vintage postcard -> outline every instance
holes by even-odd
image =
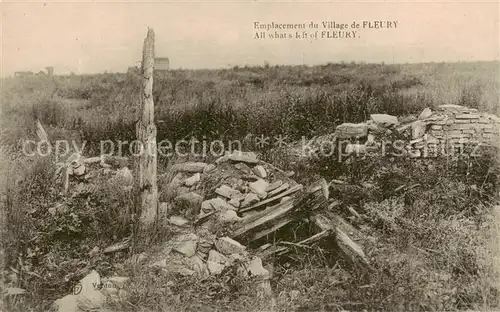
[[[188,1],[5,1],[0,2],[0,242],[0,311],[113,311],[117,312],[186,311],[500,311],[500,3],[496,1]]]

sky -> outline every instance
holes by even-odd
[[[304,64],[311,65],[343,61],[399,63],[493,60],[499,60],[500,33],[499,14],[499,1],[467,2],[450,1],[444,2],[383,2],[379,1],[347,2],[291,2],[233,1],[161,2],[91,1],[65,2],[18,1],[0,0],[1,20],[1,76],[8,76],[19,70],[41,71],[47,66],[53,66],[56,74],[76,73],[123,72],[140,60],[143,41],[149,27],[154,28],[156,57],[169,57],[171,68],[225,68],[236,65],[291,64]],[[309,37],[318,30],[318,36],[327,31],[337,31],[336,36],[346,36],[340,33],[356,31],[355,38],[295,39],[297,29],[277,31],[293,35],[294,39],[272,39],[268,36],[277,30],[266,31],[266,39],[255,39],[255,34],[262,32],[254,27],[255,21],[262,24],[271,23],[302,24],[317,23],[319,28],[298,29],[307,32]],[[339,24],[358,22],[361,28],[327,29],[322,27],[322,21],[334,21]],[[390,21],[395,28],[370,29],[362,27],[363,22]]]

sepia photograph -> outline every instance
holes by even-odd
[[[2,0],[0,8],[0,312],[29,312],[298,311],[366,312],[371,311],[500,311],[500,1],[200,1]]]

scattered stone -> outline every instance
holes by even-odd
[[[263,199],[267,197],[267,192],[265,191],[269,184],[266,180],[260,179],[254,182],[250,183],[249,182],[249,187],[252,192],[256,193],[259,197],[259,198]]]
[[[196,255],[188,259],[190,260],[189,261],[188,264],[190,268],[190,269],[199,274],[202,276],[208,276],[209,274],[209,272],[207,266],[200,256]]]
[[[183,172],[196,173],[200,173],[204,171],[204,170],[207,166],[207,164],[203,162],[185,162],[187,163],[175,164],[171,169],[175,172],[179,172],[177,171]]]
[[[201,209],[205,212],[207,213],[215,210],[216,211],[233,210],[236,208],[235,207],[229,204],[223,199],[219,197],[215,197],[217,198],[210,199],[203,202],[202,205]]]
[[[204,168],[203,173],[206,173],[204,174],[212,172],[216,167],[216,165],[214,164],[209,164]]]
[[[229,263],[229,259],[215,250],[213,250],[213,249],[209,251],[207,262],[207,266],[210,273],[215,275],[221,273],[225,267],[226,264]]]
[[[197,235],[193,233],[188,233],[190,234],[185,234],[180,236],[177,238],[178,242],[174,248],[171,250],[173,250],[189,258],[190,257],[195,256],[198,239]]]
[[[248,269],[249,273],[253,276],[265,276],[265,277],[269,276],[269,272],[262,266],[262,262],[261,258],[257,257],[253,257],[248,266]]]
[[[253,168],[253,172],[259,177],[261,178],[265,178],[267,177],[267,173],[264,167],[260,165],[258,165]]]
[[[432,110],[429,108],[425,108],[421,113],[418,118],[420,120],[424,120],[428,118],[432,115]]]
[[[217,250],[221,253],[225,255],[238,254],[244,251],[247,248],[238,242],[226,236],[225,237],[219,238],[215,243]]]
[[[265,190],[267,192],[273,191],[275,189],[279,187],[283,184],[283,181],[279,180],[276,181],[270,184],[269,185]]]
[[[194,185],[199,182],[201,177],[200,174],[201,173],[197,173],[195,174],[189,178],[187,178],[184,182],[185,185],[189,187],[193,186]]]
[[[340,139],[354,138],[358,138],[365,137],[367,134],[368,129],[366,123],[360,123],[356,124],[352,123],[344,123],[336,127],[335,136]]]
[[[225,185],[222,185],[218,188],[215,191],[216,194],[220,195],[229,199],[235,198],[240,199],[244,198],[243,197],[242,193],[224,184]]]
[[[234,151],[233,153],[227,156],[229,161],[238,162],[242,162],[253,165],[258,163],[258,160],[256,154],[252,152],[248,152]]]
[[[421,137],[425,134],[426,128],[426,123],[420,120],[416,121],[411,124],[412,131],[412,135],[411,138],[413,139],[417,139]]]
[[[220,213],[219,216],[220,221],[224,222],[228,222],[239,221],[242,219],[239,217],[238,218],[236,211],[232,210],[227,210]]]
[[[178,205],[182,205],[187,208],[190,213],[195,214],[195,215],[199,213],[203,199],[204,198],[200,195],[194,192],[187,192],[189,193],[185,193],[181,194],[174,198],[174,202]]]
[[[370,119],[378,125],[386,128],[394,126],[398,124],[398,118],[395,116],[390,115],[386,114],[370,114]]]
[[[240,199],[238,198],[232,198],[228,203],[236,208],[239,208],[240,206]]]
[[[180,216],[171,216],[168,221],[170,224],[182,227],[183,226],[189,223],[189,221],[184,218]]]
[[[215,160],[215,162],[217,165],[221,165],[220,164],[225,162],[228,161],[228,157],[229,156],[225,155],[223,156],[222,156]]]
[[[257,194],[253,193],[247,193],[241,205],[242,208],[250,206],[259,202],[259,197]]]
[[[249,166],[244,163],[238,163],[234,165],[235,168],[239,170],[240,170],[246,174],[250,174],[252,170],[251,169]]]
[[[407,124],[416,121],[418,118],[413,115],[408,115],[406,116],[401,117],[397,120],[399,120],[399,124]]]
[[[209,272],[213,275],[216,275],[221,273],[225,267],[225,266],[219,263],[214,262],[209,260],[207,260],[206,264]]]

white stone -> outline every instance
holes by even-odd
[[[230,199],[234,198],[241,199],[243,198],[243,194],[240,192],[224,184],[215,190],[215,193],[224,197]]]
[[[186,163],[176,164],[172,166],[172,170],[175,172],[179,171],[183,172],[198,173],[202,173],[207,166],[207,164],[202,162],[188,162]]]
[[[172,250],[173,250],[189,258],[190,257],[195,256],[198,239],[197,235],[193,233],[188,233],[190,234],[185,234],[180,236],[175,239],[179,242],[177,242],[176,245]]]
[[[248,152],[234,151],[233,153],[227,156],[228,160],[230,160],[234,162],[243,162],[249,164],[257,164],[258,160],[256,154],[252,152]]]
[[[265,191],[269,184],[266,180],[260,179],[259,179],[256,181],[248,184],[251,191],[255,193],[262,199],[267,197],[267,192]]]
[[[238,198],[232,198],[228,203],[236,208],[239,208],[240,206],[240,199]]]
[[[209,260],[206,262],[208,270],[212,275],[216,275],[221,273],[225,267],[223,264],[217,263]]]
[[[216,168],[216,165],[214,164],[209,164],[204,168],[203,173],[210,173],[212,171]]]
[[[411,124],[412,126],[412,139],[416,139],[420,138],[425,134],[426,128],[426,123],[422,121],[418,120],[419,121],[416,121]]]
[[[351,138],[359,138],[364,137],[367,135],[368,127],[366,123],[360,123],[356,124],[350,123],[344,123],[336,127],[336,129],[335,133],[336,137],[340,139]]]
[[[189,223],[190,222],[186,219],[180,216],[171,216],[168,221],[170,224],[178,226],[183,226]]]
[[[259,177],[261,178],[265,178],[267,177],[267,173],[264,167],[260,165],[258,165],[253,168],[253,172]]]
[[[241,219],[242,218],[238,217],[236,211],[232,210],[227,210],[225,211],[220,213],[219,216],[219,220],[223,222],[227,222],[240,221]]]
[[[247,248],[238,242],[226,236],[225,237],[219,238],[215,243],[217,250],[221,253],[225,255],[237,254],[243,252]]]
[[[263,267],[261,258],[257,257],[253,257],[248,266],[248,270],[251,275],[254,276],[264,276],[268,277],[269,276],[269,272]]]
[[[200,174],[201,173],[197,173],[192,176],[188,178],[184,181],[184,184],[189,187],[193,186],[194,185],[199,182],[201,177]]]
[[[429,118],[432,114],[432,110],[429,108],[425,108],[420,114],[418,118],[419,120],[423,120]]]
[[[223,199],[219,197],[215,197],[217,198],[210,199],[203,202],[202,201],[201,209],[206,213],[213,211],[218,211],[233,210],[236,208],[235,207],[229,204]]]
[[[395,116],[390,115],[386,114],[370,114],[370,119],[378,125],[382,126],[383,127],[390,127],[398,124],[398,118]]]
[[[245,197],[242,203],[241,202],[241,207],[246,207],[250,206],[259,202],[259,197],[257,194],[253,193],[247,193]]]

